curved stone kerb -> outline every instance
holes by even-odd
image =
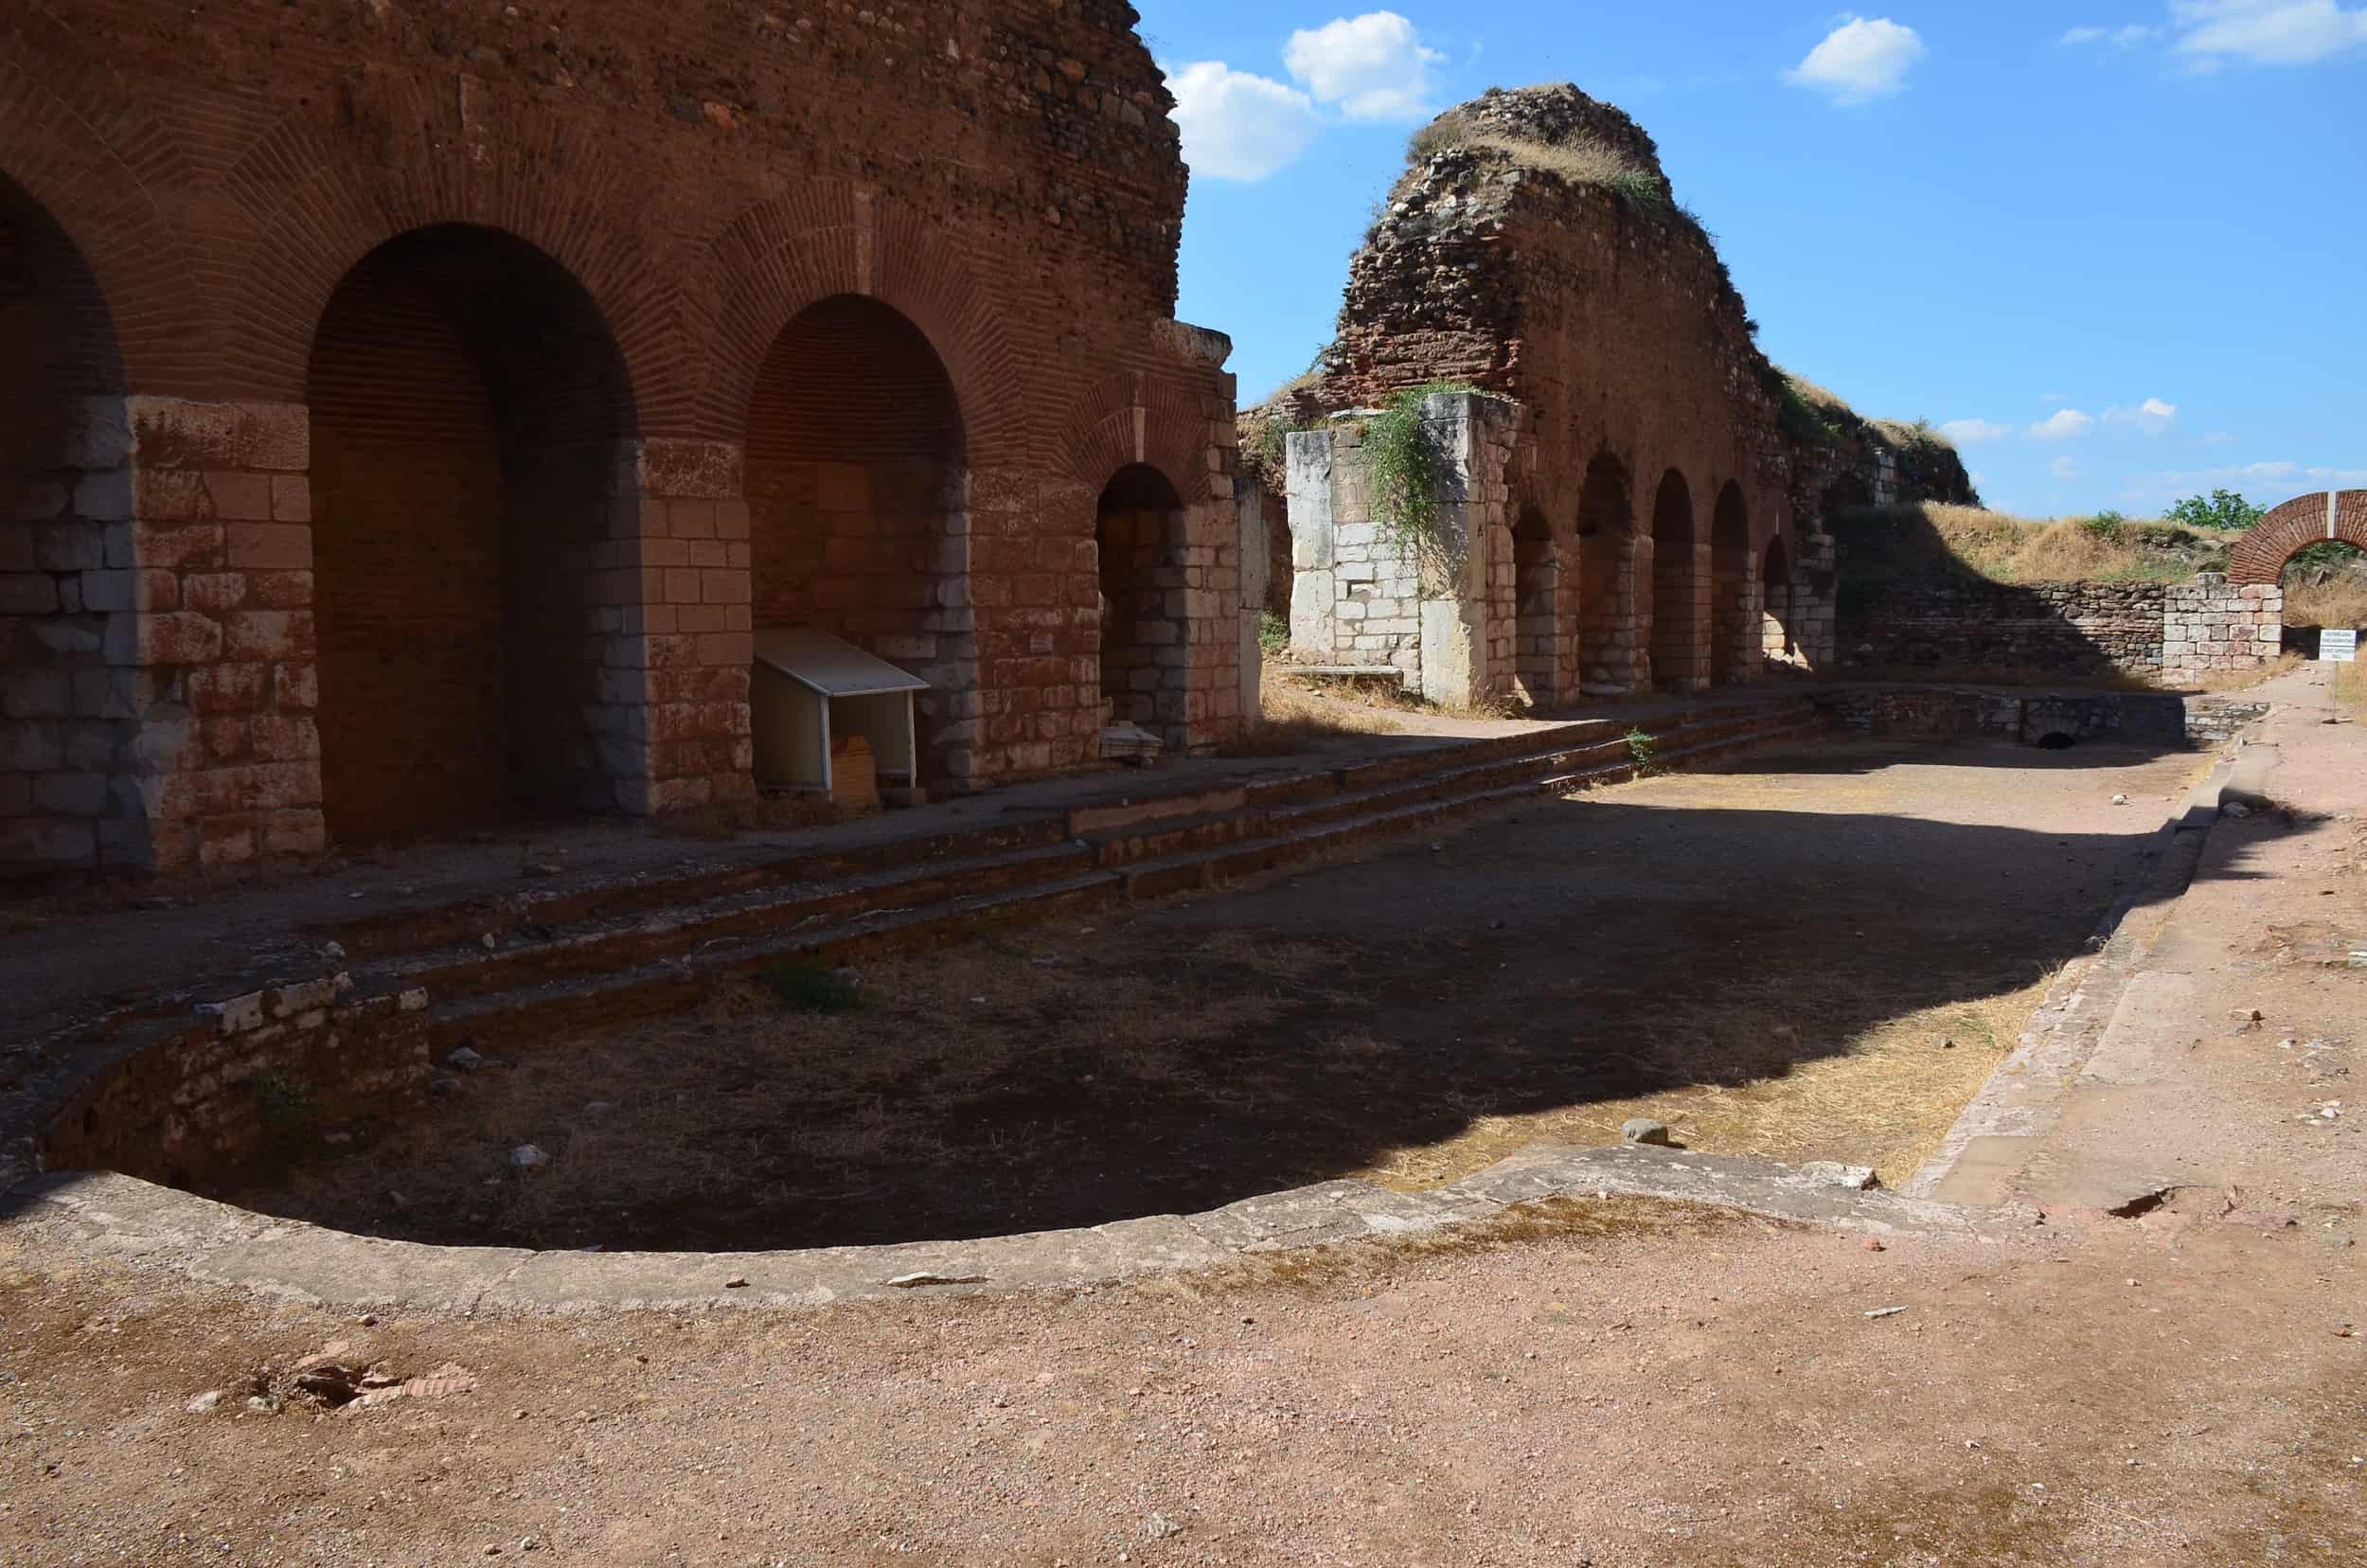
[[[2367,550],[2367,490],[2319,491],[2294,498],[2273,508],[2237,541],[2232,553],[2228,578],[2237,586],[2276,584],[2284,565],[2297,551],[2312,543],[2337,540]]]
[[[729,1307],[797,1310],[913,1293],[1074,1287],[1219,1264],[1238,1256],[1404,1235],[1486,1221],[1511,1205],[1547,1198],[1628,1196],[1708,1204],[1777,1219],[1889,1234],[1972,1235],[1977,1215],[1950,1205],[1841,1187],[1769,1161],[1655,1148],[1575,1149],[1540,1144],[1436,1192],[1397,1193],[1344,1179],[1254,1198],[1193,1216],[1157,1215],[1091,1227],[972,1240],[746,1253],[593,1253],[430,1245],[368,1238],[269,1217],[109,1171],[45,1176],[24,1190],[31,1218],[82,1251],[271,1298],[350,1309],[400,1307],[458,1314],[559,1313],[644,1310],[683,1311]]]

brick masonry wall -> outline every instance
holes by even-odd
[[[1553,699],[1700,686],[1759,674],[1746,628],[1757,618],[1747,566],[1715,596],[1709,544],[1713,505],[1727,495],[1750,555],[1812,526],[1786,503],[1793,457],[1777,426],[1770,369],[1753,343],[1745,311],[1706,235],[1669,209],[1634,204],[1602,186],[1572,184],[1469,145],[1443,145],[1408,170],[1351,265],[1337,341],[1298,403],[1328,411],[1370,403],[1399,388],[1438,381],[1467,383],[1518,401],[1523,418],[1508,479],[1511,517],[1534,510],[1550,526],[1562,620],[1575,623],[1574,675],[1561,674],[1559,649],[1546,688]],[[1652,140],[1626,115],[1567,87],[1488,93],[1451,116],[1485,133],[1550,142],[1575,135],[1616,145],[1650,177],[1661,179]],[[1669,512],[1657,507],[1666,476],[1674,474]]]
[[[33,387],[46,413],[97,394],[218,411],[306,410],[325,317],[369,257],[394,258],[472,354],[474,383],[447,357],[428,388],[393,375],[378,407],[490,404],[504,474],[497,524],[482,493],[483,442],[459,465],[340,476],[381,431],[351,408],[333,417],[328,462],[193,471],[263,479],[267,503],[157,489],[137,517],[157,538],[137,565],[174,575],[306,574],[240,582],[237,605],[162,603],[159,578],[128,611],[92,611],[78,599],[85,538],[133,518],[68,514],[79,472],[54,452],[0,454],[12,517],[0,518],[0,722],[11,725],[0,761],[0,859],[178,864],[318,845],[324,829],[315,704],[333,704],[334,779],[395,773],[400,745],[347,711],[383,702],[389,718],[463,697],[430,734],[455,813],[495,796],[637,811],[682,809],[750,793],[746,681],[755,597],[745,450],[768,357],[784,330],[819,301],[860,294],[906,321],[942,366],[960,415],[961,463],[932,505],[932,561],[879,586],[933,625],[868,634],[934,639],[931,748],[945,779],[970,786],[1090,757],[1099,700],[1095,498],[1118,469],[1147,462],[1175,487],[1186,521],[1182,743],[1204,748],[1237,732],[1243,712],[1233,398],[1224,340],[1171,320],[1184,177],[1166,88],[1119,0],[891,0],[862,10],[804,0],[752,12],[729,0],[690,0],[657,29],[646,0],[434,9],[236,1],[164,17],[139,0],[25,1],[0,21],[0,254],[35,259],[30,289],[0,286],[0,351],[26,360],[44,321],[74,328]],[[369,684],[365,650],[318,665],[319,614],[400,585],[421,606],[450,583],[452,644],[482,649],[501,689],[422,668]],[[387,551],[406,513],[483,557],[497,531],[503,612],[495,655],[481,573],[436,569],[404,585],[339,583],[372,536]],[[113,634],[148,686],[114,697],[107,721],[138,732],[68,749],[52,687],[110,655],[80,645],[110,615],[143,617]],[[230,664],[265,668],[266,694],[184,675]],[[175,558],[166,531],[219,526],[220,549]],[[228,543],[231,523],[334,533],[319,557],[302,532]],[[153,782],[242,769],[236,787]],[[484,236],[473,275],[453,234]],[[181,710],[233,702],[211,727]],[[391,784],[355,830],[396,809]]]

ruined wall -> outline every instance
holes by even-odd
[[[9,386],[0,529],[0,863],[222,863],[418,819],[576,805],[648,812],[746,796],[755,581],[878,569],[859,635],[929,666],[926,747],[952,787],[1073,764],[1093,753],[1099,711],[1095,497],[1122,467],[1149,463],[1176,488],[1215,607],[1187,608],[1182,725],[1191,745],[1223,740],[1240,722],[1232,402],[1224,340],[1171,321],[1184,177],[1166,88],[1119,0],[889,0],[873,7],[612,0],[426,8],[244,0],[169,12],[135,0],[24,0],[0,20],[0,350],[42,371]],[[769,451],[814,464],[815,414],[766,388],[774,347],[808,311],[854,295],[924,340],[952,391],[961,436],[933,491],[901,510],[750,502]],[[438,446],[394,414],[450,409]],[[814,374],[868,382],[862,344]],[[781,591],[776,613],[810,614],[819,594]]]
[[[1542,705],[1653,688],[1689,689],[1757,677],[1770,543],[1785,539],[1784,562],[1814,561],[1813,518],[1794,518],[1787,501],[1795,459],[1779,424],[1781,378],[1757,351],[1744,305],[1707,235],[1675,201],[1649,136],[1626,115],[1569,86],[1491,92],[1450,112],[1415,140],[1414,160],[1352,263],[1337,335],[1310,383],[1293,390],[1290,417],[1364,406],[1424,383],[1461,383],[1502,395],[1518,408],[1504,468],[1507,572],[1505,616],[1518,624],[1521,695]],[[1806,614],[1830,584],[1779,584],[1787,615]],[[1294,489],[1289,525],[1295,540],[1303,527]],[[1775,639],[1805,658],[1803,639],[1779,633]]]
[[[1847,607],[1838,628],[1845,666],[1896,672],[1920,668],[1954,673],[1986,670],[2078,676],[2110,674],[2174,683],[2218,671],[2250,668],[2275,657],[2281,641],[2282,593],[2273,585],[2232,585],[2224,576],[2205,573],[2190,583],[2127,582],[2058,582],[2007,584],[1970,580],[1937,583],[1893,582]]]
[[[1427,438],[1446,463],[1435,502],[1434,548],[1408,550],[1377,520],[1363,429],[1353,419],[1289,437],[1288,454],[1295,577],[1291,614],[1291,646],[1322,662],[1399,669],[1409,688],[1442,704],[1466,705],[1510,694],[1516,670],[1516,569],[1507,500],[1519,409],[1506,401],[1462,393],[1440,393],[1425,401],[1421,415]]]

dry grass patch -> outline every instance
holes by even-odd
[[[2320,581],[2294,581],[2285,589],[2283,619],[2287,626],[2343,629],[2367,628],[2367,579],[2340,574]]]
[[[2338,702],[2357,718],[2367,718],[2367,666],[2355,663],[2336,667],[2334,688]]]
[[[2200,570],[2222,570],[2232,537],[2216,538],[2169,525],[2130,520],[2028,519],[1978,508],[1938,504],[1853,508],[1836,520],[1836,531],[1845,545],[1846,572],[1853,582],[1874,584],[1889,579],[1935,580],[1953,571],[2003,583],[2082,581],[2184,581]]]
[[[1400,734],[1406,727],[1388,707],[1357,702],[1321,690],[1269,662],[1260,687],[1261,724],[1221,753],[1231,757],[1285,756],[1323,748],[1327,743],[1356,737]]]
[[[1524,1115],[1479,1115],[1460,1137],[1394,1151],[1358,1175],[1403,1191],[1450,1184],[1539,1141],[1594,1146],[1617,1144],[1625,1120],[1640,1116],[1666,1122],[1684,1146],[1714,1153],[1759,1156],[1792,1163],[1819,1158],[1873,1167],[1884,1185],[1898,1186],[1936,1149],[1956,1117],[2017,1043],[2021,1030],[2062,971],[2054,969],[2023,987],[1974,1001],[1923,1009],[1835,1040],[1833,1019],[1858,1016],[1863,1004],[1842,984],[1832,989],[1822,1010],[1812,989],[1794,985],[1781,997],[1688,998],[1670,1001],[1618,1060],[1634,1078],[1666,1082],[1667,1088]],[[1755,1053],[1768,1059],[1767,1072],[1737,1084],[1725,1081]]]

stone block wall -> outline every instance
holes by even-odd
[[[1221,744],[1242,722],[1243,650],[1230,344],[1171,318],[1185,175],[1165,83],[1119,0],[943,0],[862,9],[792,0],[757,16],[729,0],[687,0],[657,29],[649,0],[589,0],[565,8],[290,7],[241,0],[160,16],[137,0],[24,0],[0,32],[0,866],[218,864],[527,810],[670,811],[749,797],[751,634],[781,620],[826,625],[929,677],[922,742],[933,779],[959,790],[1091,761],[1102,712],[1095,499],[1128,467],[1154,468],[1174,491],[1183,530],[1151,571],[1179,573],[1171,731],[1182,748]],[[80,449],[68,438],[89,399],[151,412],[143,448]]]
[[[2201,574],[2194,582],[2168,586],[2164,596],[2161,668],[2163,678],[2172,682],[2225,671],[2251,668],[2277,659],[2283,649],[2283,589],[2276,583],[2237,583],[2219,574]]]
[[[1291,598],[1291,648],[1305,661],[1399,669],[1411,689],[1442,704],[1468,705],[1509,691],[1515,667],[1517,590],[1504,475],[1514,449],[1519,411],[1500,400],[1443,392],[1428,398],[1421,412],[1427,438],[1446,468],[1435,500],[1434,545],[1426,549],[1407,549],[1377,517],[1362,425],[1352,418],[1287,437],[1294,581]]]
[[[1646,690],[1736,684],[1760,679],[1771,660],[1807,666],[1829,660],[1832,646],[1831,541],[1806,535],[1797,564],[1775,541],[1752,548],[1737,486],[1723,490],[1715,525],[1698,516],[1687,485],[1672,470],[1655,500],[1656,529],[1637,526],[1613,459],[1593,464],[1574,526],[1560,534],[1534,506],[1515,510],[1538,441],[1521,404],[1475,393],[1433,393],[1423,402],[1423,428],[1440,465],[1435,548],[1409,550],[1376,519],[1365,421],[1352,414],[1288,437],[1288,497],[1294,572],[1290,651],[1299,662],[1396,668],[1429,700],[1472,706],[1510,697],[1540,709]],[[1771,561],[1784,580],[1771,597],[1767,574]]]
[[[2233,585],[2221,575],[2203,574],[2191,583],[2081,582],[2006,584],[1969,580],[1942,584],[1889,583],[1856,597],[1836,631],[1845,650],[1842,666],[1886,669],[1981,670],[2094,675],[2108,673],[2174,684],[2216,671],[2253,668],[2277,656],[2281,639],[2282,594],[2274,585]]]

